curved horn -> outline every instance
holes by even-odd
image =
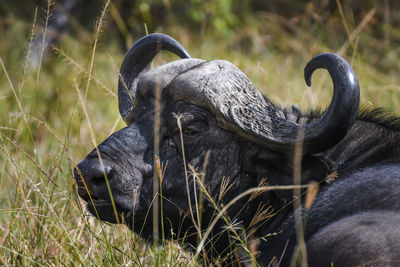
[[[305,125],[304,144],[308,152],[319,152],[328,149],[338,143],[346,134],[350,129],[356,120],[358,113],[360,101],[360,94],[358,80],[351,66],[341,57],[332,53],[325,53],[314,57],[306,66],[304,70],[304,75],[307,85],[311,87],[311,78],[314,71],[319,68],[324,68],[328,70],[332,80],[334,88],[333,96],[329,107],[318,121]]]
[[[132,119],[132,111],[134,108],[134,101],[136,93],[137,78],[142,72],[146,72],[150,68],[150,64],[159,51],[166,50],[171,52],[182,58],[190,58],[190,55],[183,46],[178,43],[175,39],[167,35],[158,33],[154,33],[146,36],[137,41],[129,50],[126,55],[121,66],[118,87],[119,110],[122,117],[126,123],[130,124]]]
[[[174,99],[187,101],[205,107],[215,115],[221,127],[237,132],[243,136],[277,151],[293,151],[296,142],[303,142],[303,153],[315,153],[326,150],[340,141],[355,122],[359,106],[359,90],[357,78],[350,65],[342,57],[329,53],[314,57],[307,65],[305,69],[306,84],[310,85],[311,75],[316,68],[326,68],[333,79],[334,91],[330,106],[319,119],[310,123],[301,124],[288,120],[283,112],[262,95],[241,71],[234,65],[226,61],[217,60],[204,63],[177,76],[169,86],[169,90]],[[304,136],[299,138],[299,131],[304,131]]]

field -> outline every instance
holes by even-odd
[[[190,18],[179,15],[174,6],[166,8],[169,12],[166,20],[162,22],[146,3],[137,4],[139,14],[130,18],[133,34],[128,33],[118,8],[121,1],[98,2],[90,26],[82,26],[76,21],[71,25],[72,30],[62,36],[59,41],[47,49],[34,50],[33,42],[42,32],[47,31],[46,24],[55,7],[44,2],[38,8],[34,6],[21,8],[7,4],[0,7],[0,228],[0,264],[7,266],[49,266],[72,265],[95,266],[171,266],[202,265],[202,260],[193,260],[193,254],[183,249],[180,242],[163,241],[162,245],[156,246],[143,240],[124,226],[107,224],[89,216],[74,190],[72,175],[73,167],[100,142],[125,125],[118,112],[117,85],[119,68],[128,47],[147,32],[162,32],[173,36],[195,57],[210,60],[225,59],[237,65],[263,93],[276,103],[285,106],[295,104],[306,110],[311,107],[324,109],[328,104],[332,93],[330,77],[322,69],[314,75],[312,87],[306,87],[303,76],[304,65],[314,56],[323,52],[337,52],[349,61],[358,76],[361,92],[361,106],[365,108],[383,106],[390,112],[400,115],[400,39],[399,20],[395,14],[400,8],[387,3],[377,7],[367,2],[363,7],[343,5],[338,1],[329,7],[301,1],[303,7],[295,12],[268,9],[256,10],[248,0],[244,14],[237,11],[231,1],[221,1],[222,6],[210,1],[203,5],[191,0]],[[162,54],[157,60],[158,64],[177,59],[168,54]],[[162,1],[163,5],[172,5],[169,1]],[[124,33],[122,40],[116,32]]]

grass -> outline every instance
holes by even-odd
[[[32,40],[42,30],[39,25],[43,18],[48,18],[47,10],[32,10],[34,20],[28,21],[12,14],[1,18],[4,30],[0,30],[0,39],[8,41],[0,43],[0,263],[7,266],[47,265],[52,266],[66,265],[105,266],[124,265],[144,266],[201,265],[201,260],[194,261],[195,254],[183,250],[178,242],[164,242],[159,246],[154,246],[144,241],[123,225],[112,225],[101,222],[87,215],[81,202],[73,190],[72,167],[98,144],[113,132],[124,126],[118,113],[117,92],[118,71],[124,55],[114,37],[111,29],[105,26],[107,15],[100,14],[93,32],[82,32],[78,35],[88,37],[83,39],[67,35],[49,53],[37,67],[32,64]],[[342,11],[327,20],[326,25],[306,25],[273,13],[259,12],[236,30],[235,34],[226,37],[212,31],[199,35],[182,26],[170,25],[160,25],[157,31],[170,34],[182,43],[193,56],[210,60],[217,58],[227,59],[241,68],[261,91],[283,106],[296,104],[303,108],[327,106],[331,93],[331,85],[328,75],[321,70],[314,76],[312,88],[307,88],[303,79],[303,67],[312,56],[325,51],[341,52],[354,68],[358,76],[361,90],[361,103],[365,106],[383,106],[396,114],[400,114],[399,91],[400,55],[397,45],[400,35],[395,26],[386,21],[380,21],[374,9],[361,18],[349,20],[350,14]],[[382,28],[391,42],[378,38],[373,31],[371,24]],[[159,63],[174,58],[166,55],[158,59]],[[133,36],[134,41],[141,36]]]

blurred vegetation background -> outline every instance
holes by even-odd
[[[275,1],[251,0],[236,1],[230,0],[149,0],[75,1],[81,3],[66,13],[69,26],[56,34],[54,43],[42,52],[44,32],[52,32],[44,26],[53,20],[58,11],[68,1],[14,1],[0,0],[0,220],[0,263],[6,265],[53,265],[68,264],[99,265],[161,265],[192,264],[190,256],[175,244],[168,243],[161,247],[154,247],[143,241],[123,226],[107,226],[87,216],[73,190],[71,170],[91,149],[124,124],[119,117],[117,99],[117,80],[119,67],[126,51],[135,41],[147,33],[160,32],[173,36],[195,57],[211,60],[216,58],[229,60],[243,70],[261,91],[274,101],[284,106],[296,104],[304,108],[323,108],[328,104],[332,92],[329,76],[321,70],[314,78],[312,88],[307,88],[303,79],[303,69],[308,60],[322,52],[337,52],[352,64],[360,82],[362,107],[385,106],[389,112],[400,114],[399,96],[400,52],[400,1],[289,0]],[[162,63],[175,58],[164,54],[157,61]]]

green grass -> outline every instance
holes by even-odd
[[[0,31],[0,139],[0,263],[9,266],[54,265],[115,266],[122,265],[145,266],[200,265],[202,260],[192,261],[193,254],[183,250],[177,242],[167,242],[162,246],[152,246],[133,233],[126,226],[103,223],[89,216],[73,190],[72,167],[98,144],[113,132],[124,126],[118,112],[117,91],[117,80],[119,67],[124,55],[111,29],[102,25],[92,33],[81,30],[79,38],[67,35],[52,50],[40,68],[31,65],[30,41],[40,29],[37,22],[43,20],[28,21],[11,14],[2,18],[4,30]],[[400,114],[399,91],[400,56],[398,47],[399,33],[394,25],[386,24],[377,18],[362,21],[364,17],[349,20],[339,15],[328,18],[325,25],[301,23],[270,13],[260,12],[248,18],[233,34],[222,36],[212,29],[200,34],[182,26],[160,24],[156,31],[172,35],[186,47],[192,56],[210,60],[218,58],[231,61],[244,71],[259,89],[273,100],[283,106],[296,104],[305,109],[309,107],[322,108],[328,104],[331,94],[331,83],[328,75],[322,71],[318,71],[313,79],[313,87],[307,88],[303,79],[303,68],[311,57],[321,52],[343,52],[343,56],[352,64],[358,76],[361,90],[361,103],[365,106],[383,106],[396,114]],[[373,32],[370,22],[386,30],[391,41],[389,45]],[[158,64],[176,58],[165,55],[158,59]],[[344,25],[348,28],[352,40],[347,46],[347,37]],[[38,17],[43,17],[43,10],[38,10]],[[131,36],[135,40],[142,36]]]

